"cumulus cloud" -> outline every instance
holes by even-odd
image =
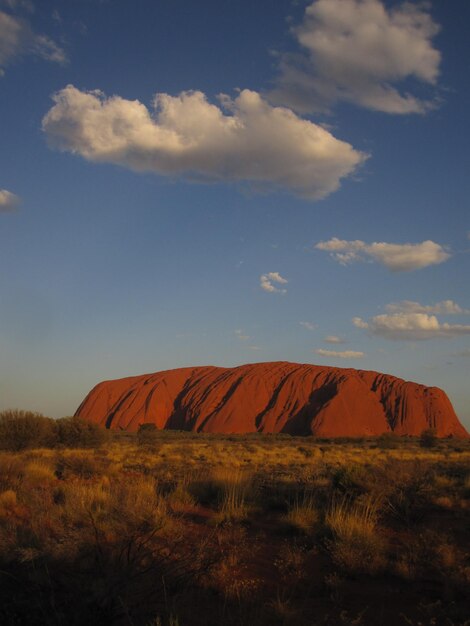
[[[462,308],[459,304],[451,300],[446,300],[429,305],[423,305],[417,302],[405,300],[400,302],[387,304],[385,308],[388,313],[420,313],[440,315],[455,315],[470,314],[470,310]]]
[[[364,352],[348,350],[344,351],[338,351],[323,349],[320,348],[313,351],[317,354],[324,357],[343,358],[343,359],[354,358],[360,358],[364,357]]]
[[[176,96],[160,93],[155,96],[151,110],[141,103],[114,96],[108,98],[100,91],[82,91],[70,85],[53,95],[54,105],[43,119],[43,128],[52,147],[80,155],[89,161],[113,163],[141,172],[147,171],[162,175],[184,176],[205,181],[247,181],[256,186],[284,188],[312,200],[323,198],[337,189],[342,178],[351,174],[366,156],[319,126],[300,118],[288,109],[270,106],[256,91],[242,90],[235,99],[219,95],[220,106],[210,103],[201,91],[183,92]]]
[[[414,310],[434,310],[442,314],[455,314],[457,305],[450,306],[451,301],[445,301],[428,307],[413,302],[410,304],[419,306],[405,308],[399,312],[377,315],[366,321],[359,317],[352,318],[353,325],[359,328],[368,330],[371,334],[394,340],[424,340],[441,337],[448,338],[470,334],[470,325],[458,324],[451,324],[439,321],[435,314],[424,312],[409,312]],[[395,305],[387,305],[392,306],[392,310],[397,310]],[[459,306],[460,312],[464,312]]]
[[[363,320],[359,317],[354,317],[352,320],[354,326],[355,326],[358,328],[365,329],[369,328],[369,324]]]
[[[325,337],[324,340],[326,343],[335,344],[341,344],[346,343],[346,340],[338,336],[330,335],[329,335]]]
[[[299,324],[305,328],[310,331],[312,331],[317,327],[314,323],[307,321],[300,321]]]
[[[280,293],[284,294],[288,291],[284,288],[277,287],[274,283],[281,285],[289,283],[288,280],[284,278],[277,272],[269,272],[271,273],[264,274],[260,276],[260,285],[262,289],[268,292],[273,293]]]
[[[65,51],[49,37],[43,34],[35,33],[27,20],[0,10],[0,73],[3,74],[3,68],[9,64],[14,58],[24,55],[31,54],[52,62],[63,64],[68,60]],[[15,4],[12,8],[16,8]]]
[[[400,92],[396,85],[413,78],[417,83],[435,86],[438,78],[441,53],[433,47],[432,39],[439,32],[439,26],[434,22],[427,9],[427,4],[406,2],[389,9],[379,0],[316,0],[307,7],[302,23],[291,30],[301,49],[301,53],[281,55],[280,72],[276,87],[271,94],[274,101],[284,103],[301,112],[324,111],[337,101],[347,101],[366,108],[393,114],[423,113],[435,106],[435,101],[426,100],[407,92]]]
[[[342,265],[348,265],[354,262],[368,260],[378,262],[395,272],[416,270],[432,265],[439,264],[450,258],[450,254],[441,245],[429,240],[418,243],[410,243],[400,244],[381,242],[374,242],[370,244],[360,240],[346,241],[335,237],[327,241],[320,242],[315,245],[316,249],[330,252],[330,256]]]
[[[0,213],[3,213],[15,211],[18,207],[20,203],[20,198],[16,195],[9,191],[4,189],[0,189]]]

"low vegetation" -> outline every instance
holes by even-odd
[[[94,447],[104,442],[107,432],[95,425],[76,417],[68,417],[57,420],[45,417],[39,413],[28,411],[8,410],[0,413],[0,449],[14,451],[40,447],[51,448],[62,446],[73,447]]]
[[[1,625],[89,626],[110,624],[134,626],[299,626],[361,624],[374,626],[421,625],[469,626],[470,568],[470,442],[436,439],[431,431],[419,437],[331,441],[278,435],[215,436],[142,429],[139,434],[104,432],[73,417],[54,421],[32,413],[11,411],[0,414],[0,621]]]

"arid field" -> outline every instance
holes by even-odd
[[[0,626],[470,626],[470,174],[470,0],[0,0]]]
[[[323,440],[285,436],[213,436],[143,429],[137,434],[104,432],[75,418],[60,420],[53,438],[45,427],[53,421],[38,417],[41,428],[3,433],[0,457],[0,549],[1,591],[0,620],[2,624],[171,626],[364,624],[391,625],[469,625],[470,569],[470,445],[468,440],[436,440],[429,431],[420,438],[383,437],[365,440]],[[35,448],[32,433],[48,446]],[[3,431],[15,421],[2,420]]]

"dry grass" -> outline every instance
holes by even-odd
[[[8,513],[13,510],[17,503],[17,493],[13,490],[9,489],[0,493],[0,515],[4,515]]]
[[[213,481],[220,493],[219,509],[217,514],[214,518],[215,523],[234,522],[239,522],[247,518],[249,512],[248,499],[252,491],[252,476],[249,472],[240,470],[239,468],[222,468],[213,471],[212,476]]]
[[[374,534],[377,526],[378,510],[377,504],[372,500],[368,498],[359,502],[352,502],[347,496],[333,501],[326,515],[325,522],[336,538],[346,541],[352,541],[359,536],[370,536]]]
[[[383,626],[400,624],[399,611],[418,623],[417,598],[408,582],[421,586],[419,599],[442,602],[454,624],[465,624],[459,616],[470,587],[470,538],[467,531],[470,512],[470,448],[466,443],[440,442],[431,450],[421,448],[416,440],[393,441],[393,447],[383,447],[376,441],[335,443],[282,437],[200,437],[171,434],[142,446],[130,435],[120,436],[94,449],[30,449],[16,453],[0,452],[0,623],[36,626],[88,624],[209,626],[310,625],[312,615],[325,626],[352,622],[349,616],[360,615],[364,625],[389,588],[391,576],[404,605],[386,609]],[[425,596],[431,580],[433,596]],[[361,595],[371,585],[371,597]],[[365,604],[373,607],[363,614]]]
[[[332,534],[333,538],[329,545],[334,561],[341,567],[351,573],[363,572],[374,573],[385,566],[384,543],[377,528],[378,514],[378,504],[370,497],[353,502],[345,496],[341,499],[333,499],[325,518],[325,524]]]
[[[306,534],[314,533],[320,520],[320,515],[314,498],[311,493],[304,492],[301,496],[296,498],[293,504],[286,515],[286,520],[289,525],[296,529]]]

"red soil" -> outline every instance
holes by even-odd
[[[378,435],[391,432],[401,435],[419,435],[424,429],[433,428],[438,436],[469,437],[468,433],[460,423],[446,394],[440,388],[428,387],[376,372],[284,362],[270,362],[223,368],[209,366],[184,368],[103,382],[94,387],[77,410],[76,415],[109,428],[136,431],[141,423],[153,423],[160,429],[174,429],[213,433],[248,433],[252,432],[285,433],[326,437]]]

